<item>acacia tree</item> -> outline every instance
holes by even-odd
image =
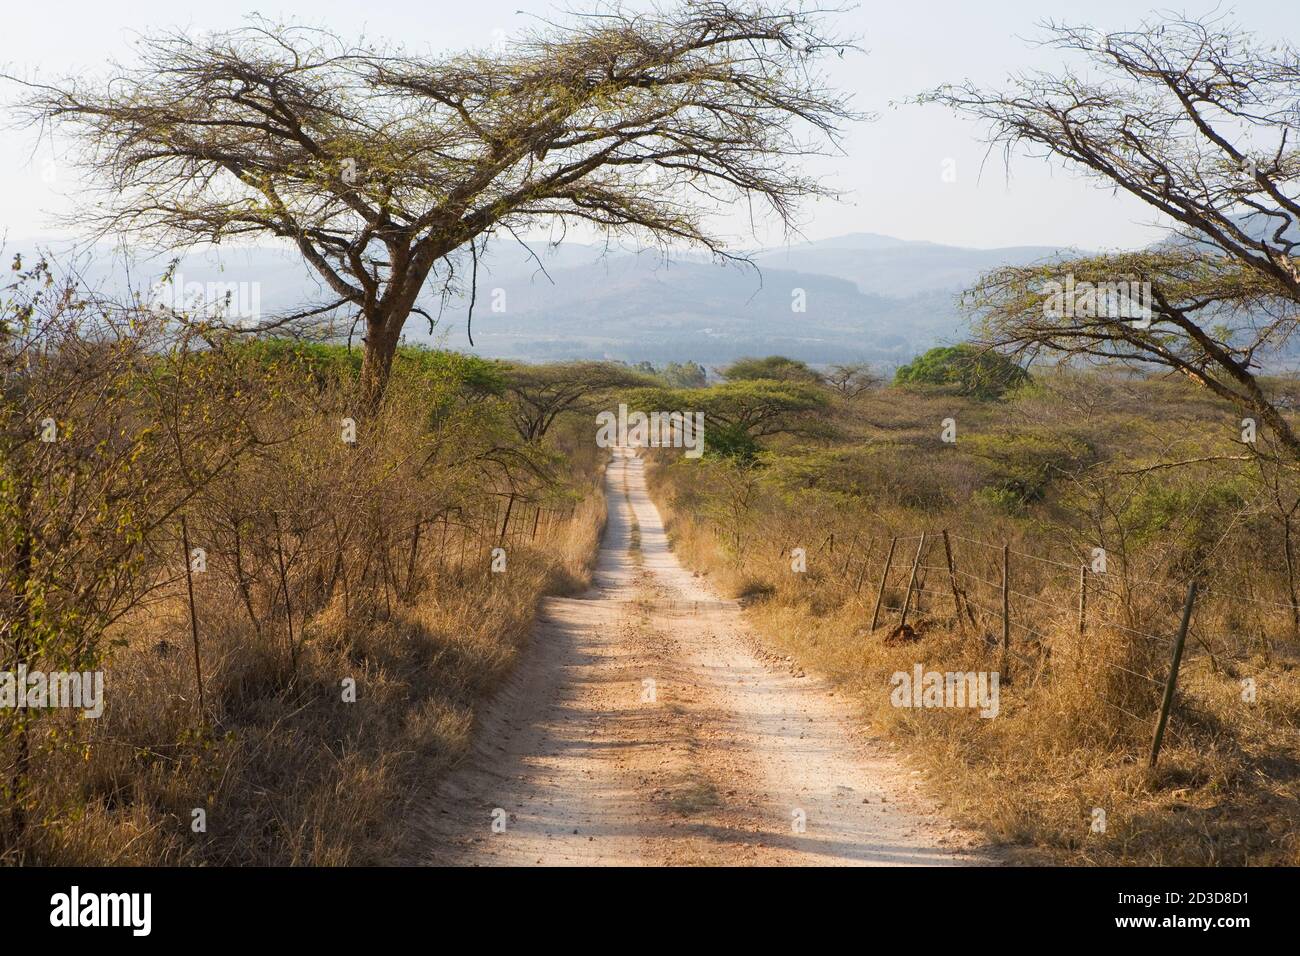
[[[750,357],[740,358],[720,372],[727,381],[772,380],[806,383],[818,383],[822,381],[822,377],[804,362],[777,355],[760,358]]]
[[[760,440],[779,435],[818,437],[828,434],[824,414],[829,403],[825,391],[809,382],[751,379],[725,382],[705,388],[670,389],[658,388],[641,389],[629,394],[628,404],[645,411],[678,411],[686,414],[703,413],[705,443],[710,451],[741,460],[752,460],[760,448]]]
[[[848,363],[831,365],[824,377],[826,384],[846,399],[853,399],[879,386],[882,380],[869,363],[861,362]]]
[[[1260,356],[1285,344],[1297,329],[1300,300],[1300,156],[1295,142],[1300,98],[1300,56],[1288,44],[1260,43],[1218,15],[1197,19],[1167,18],[1116,34],[1049,23],[1046,45],[1083,57],[1093,69],[1086,77],[1070,70],[1019,75],[1003,90],[985,90],[970,84],[941,87],[921,97],[983,121],[1008,157],[1015,151],[1062,161],[1109,188],[1123,190],[1177,223],[1179,236],[1144,252],[1083,258],[996,271],[980,280],[967,301],[980,316],[984,341],[1011,350],[1172,369],[1262,420],[1291,459],[1300,459],[1300,439],[1258,378]],[[1123,308],[1062,309],[1045,307],[1066,275],[1092,289],[1115,283],[1150,283],[1144,317]]]
[[[429,318],[417,301],[429,285],[448,296],[466,270],[474,277],[482,244],[495,232],[514,234],[545,221],[577,222],[730,255],[706,222],[719,203],[741,200],[767,205],[788,228],[800,199],[827,190],[800,169],[800,158],[834,144],[839,124],[852,116],[845,98],[827,89],[814,68],[823,55],[846,47],[827,32],[824,10],[783,10],[762,0],[689,0],[676,7],[634,13],[616,4],[526,34],[506,50],[442,56],[348,42],[323,30],[253,21],[242,29],[198,36],[179,31],[150,36],[138,42],[139,65],[94,78],[73,77],[51,84],[22,81],[19,122],[65,126],[81,145],[79,160],[102,190],[102,203],[78,218],[102,233],[122,233],[175,246],[272,236],[293,243],[330,292],[328,299],[263,324],[267,326],[344,315],[364,327],[363,387],[370,401],[381,398],[403,327],[413,313]]]
[[[573,362],[547,365],[520,365],[508,367],[503,375],[504,391],[510,402],[509,415],[520,437],[527,443],[539,443],[563,413],[592,411],[614,390],[645,385],[649,377],[626,367],[602,362]]]

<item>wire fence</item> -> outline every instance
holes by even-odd
[[[373,594],[387,617],[420,586],[428,585],[437,590],[447,583],[486,595],[505,568],[507,551],[549,549],[570,529],[580,503],[533,501],[515,493],[486,494],[463,506],[446,506],[385,527],[383,534],[359,546],[335,525],[332,541],[325,527],[281,531],[277,521],[272,560],[254,560],[235,528],[233,542],[215,527],[181,516],[177,543],[183,574],[170,574],[162,583],[186,582],[199,695],[202,687],[194,573],[196,561],[206,571],[209,559],[225,570],[219,577],[234,590],[252,626],[259,631],[279,620],[286,628],[295,671],[298,642],[293,635],[295,619],[301,624],[303,606],[321,606],[337,593],[347,615],[357,599]],[[205,546],[192,550],[190,544],[201,541]]]
[[[1257,608],[1263,616],[1283,616],[1293,629],[1300,629],[1300,608],[1294,600],[1281,601],[1207,588],[1195,577],[1159,581],[1135,577],[1126,566],[1107,569],[1104,561],[1065,560],[941,529],[897,535],[852,533],[847,542],[830,531],[809,553],[831,558],[805,587],[829,585],[849,592],[845,597],[860,604],[871,634],[884,629],[888,642],[916,640],[918,627],[940,618],[952,629],[1001,654],[1001,682],[1034,684],[1064,665],[1084,670],[1104,669],[1119,680],[1089,681],[1095,701],[1124,718],[1132,737],[1150,740],[1148,761],[1155,767],[1165,737],[1187,742],[1181,730],[1169,725],[1188,637],[1213,657],[1212,643],[1227,648],[1240,641],[1196,626],[1197,599]],[[1148,712],[1134,712],[1135,700],[1147,701],[1159,700]],[[1106,641],[1111,632],[1124,636],[1125,642]],[[1133,614],[1134,603],[1143,605],[1142,614]],[[1133,681],[1143,693],[1130,692]]]

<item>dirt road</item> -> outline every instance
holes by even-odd
[[[937,815],[918,793],[916,777],[854,725],[850,708],[825,684],[763,654],[749,636],[736,603],[719,600],[703,581],[682,568],[668,547],[658,511],[646,494],[642,460],[621,449],[605,474],[609,514],[593,588],[580,598],[548,599],[529,649],[504,691],[490,704],[471,758],[445,781],[418,822],[419,863],[479,865],[873,865],[988,863],[971,838]]]

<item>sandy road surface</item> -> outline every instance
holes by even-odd
[[[489,706],[470,759],[444,782],[415,822],[417,863],[480,865],[896,865],[985,863],[973,839],[940,817],[918,794],[916,777],[855,725],[849,708],[829,686],[763,654],[748,634],[735,602],[719,600],[703,581],[682,568],[669,550],[658,511],[646,495],[642,460],[620,449],[605,475],[610,514],[592,590],[578,598],[548,598],[528,650],[507,686]],[[494,813],[505,829],[493,832]]]

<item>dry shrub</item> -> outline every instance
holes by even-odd
[[[319,350],[265,350],[217,340],[192,351],[122,339],[122,358],[69,378],[65,368],[81,333],[72,327],[44,365],[10,361],[6,413],[24,433],[36,396],[61,420],[79,424],[56,457],[10,444],[3,465],[17,484],[42,467],[64,498],[102,526],[106,515],[132,533],[122,560],[105,562],[114,600],[91,608],[72,585],[121,537],[108,527],[97,532],[98,552],[74,535],[54,540],[45,525],[14,523],[49,553],[73,569],[65,578],[42,578],[42,592],[25,582],[21,533],[5,536],[5,656],[51,670],[60,665],[105,671],[105,711],[97,721],[66,710],[24,711],[3,726],[0,761],[8,785],[0,795],[0,860],[28,864],[372,864],[396,859],[408,802],[466,752],[478,705],[511,668],[543,595],[586,587],[604,517],[595,455],[575,456],[561,481],[557,446],[520,440],[484,363],[451,355],[404,353],[382,408],[363,407],[347,361],[322,364]],[[37,611],[86,622],[71,652],[56,637],[35,644]],[[199,682],[186,578],[193,582]],[[491,570],[497,546],[507,554],[504,573]],[[42,596],[27,615],[17,593]],[[96,389],[114,404],[95,406]],[[70,479],[75,469],[100,483]]]

